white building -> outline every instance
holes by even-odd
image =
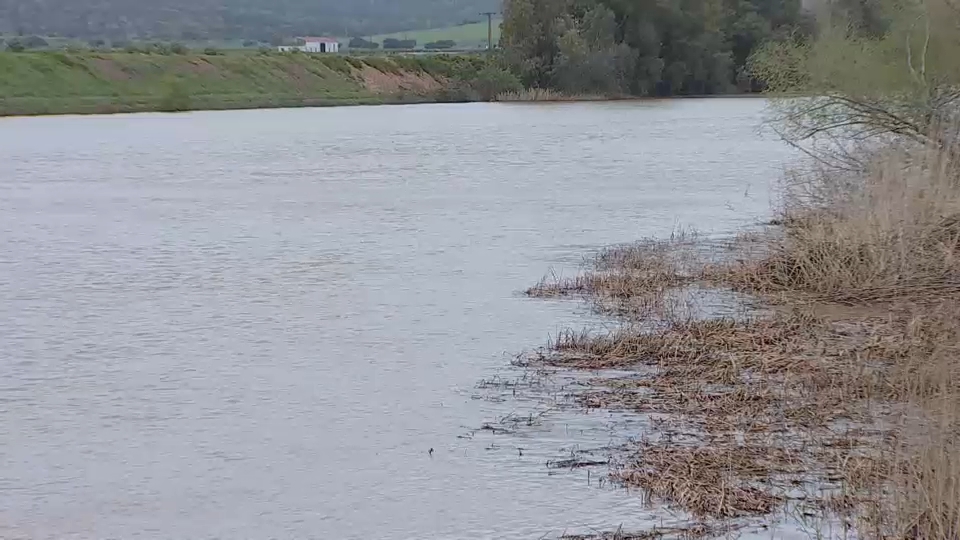
[[[281,52],[287,52],[296,50],[308,53],[335,53],[339,52],[339,43],[335,38],[321,37],[301,37],[296,40],[303,43],[301,45],[289,46],[281,46],[277,48]]]

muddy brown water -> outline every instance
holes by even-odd
[[[0,538],[339,538],[374,539],[532,538],[594,528],[640,528],[665,519],[633,493],[596,484],[597,471],[551,469],[545,465],[580,449],[602,446],[639,433],[608,415],[555,411],[509,435],[475,430],[486,422],[544,411],[544,405],[476,386],[482,379],[518,377],[508,366],[513,354],[539,345],[561,328],[599,322],[574,304],[525,299],[518,293],[552,268],[568,273],[590,249],[649,235],[667,235],[679,224],[722,235],[768,215],[771,189],[790,150],[759,130],[765,103],[756,99],[713,99],[601,104],[515,105],[473,104],[12,119],[0,123]]]

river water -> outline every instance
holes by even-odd
[[[431,105],[0,120],[0,538],[385,539],[528,538],[601,528],[650,526],[664,519],[633,493],[596,484],[584,470],[556,471],[545,465],[578,447],[605,445],[621,436],[608,416],[556,411],[509,435],[476,430],[485,423],[538,409],[522,400],[498,399],[476,385],[483,379],[518,376],[507,367],[513,354],[538,346],[561,328],[597,322],[572,303],[529,300],[518,293],[552,268],[569,272],[589,250],[650,235],[668,235],[678,224],[721,235],[769,213],[772,187],[790,150],[758,130],[765,103],[754,98],[556,105]]]

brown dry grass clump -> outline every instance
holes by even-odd
[[[608,101],[612,98],[598,95],[574,94],[567,94],[550,89],[540,88],[527,88],[522,90],[505,92],[498,94],[495,100],[499,102],[563,102],[586,101]]]
[[[589,408],[626,409],[649,415],[660,433],[655,443],[642,442],[613,474],[617,479],[703,518],[729,518],[770,513],[791,500],[814,506],[824,519],[840,518],[864,538],[960,539],[960,216],[960,167],[953,160],[958,151],[926,148],[890,151],[858,177],[823,175],[791,183],[780,234],[761,235],[735,246],[733,256],[720,261],[700,257],[689,241],[647,242],[603,251],[584,274],[572,279],[544,281],[527,292],[533,296],[581,295],[594,301],[599,309],[623,315],[628,324],[613,333],[566,332],[550,343],[535,361],[552,366],[593,370],[614,369],[634,372],[596,380],[575,398]],[[701,318],[677,300],[686,292],[705,285],[745,292],[776,306],[772,313]],[[818,486],[814,493],[797,496],[798,486]]]
[[[681,540],[696,540],[714,536],[726,532],[724,528],[712,527],[702,524],[697,524],[686,527],[657,527],[641,532],[624,532],[622,527],[615,531],[592,534],[564,534],[560,540],[666,540],[670,539]]]
[[[728,518],[770,513],[783,503],[784,496],[775,492],[769,483],[775,474],[795,473],[800,464],[799,457],[787,452],[771,451],[769,447],[735,444],[691,447],[681,446],[667,442],[643,443],[627,465],[613,473],[613,478],[626,484],[640,487],[652,495],[675,503],[701,518]]]
[[[696,283],[700,278],[701,271],[697,250],[696,233],[678,230],[667,241],[645,240],[632,244],[613,247],[602,250],[589,262],[590,271],[568,278],[555,275],[546,276],[539,282],[525,291],[528,296],[538,298],[582,297],[591,300],[598,311],[628,316],[635,319],[652,314],[663,314],[683,309],[677,298],[669,296],[670,291]]]
[[[692,273],[684,272],[685,261],[690,255],[682,250],[684,240],[676,238],[668,241],[646,240],[634,244],[605,249],[596,255],[591,265],[594,270],[571,278],[561,278],[557,276],[548,276],[526,291],[528,296],[542,298],[576,295],[590,295],[612,297],[632,297],[648,293],[661,292],[669,288],[691,283],[695,277]]]

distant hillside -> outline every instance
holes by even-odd
[[[500,0],[67,0],[0,0],[0,35],[16,33],[65,36],[78,38],[195,40],[202,39],[254,39],[266,41],[283,36],[326,34],[333,35],[368,35],[415,29],[444,27],[479,20],[480,11],[499,10]]]
[[[482,22],[431,29],[395,32],[373,36],[373,40],[379,43],[388,38],[417,40],[419,47],[431,42],[446,40],[454,41],[459,47],[485,47],[488,36],[488,24],[485,18]],[[501,20],[496,18],[493,22],[493,40],[496,44],[499,40]]]

